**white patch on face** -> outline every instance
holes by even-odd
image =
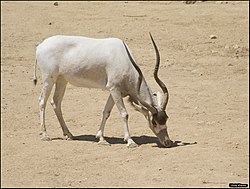
[[[158,107],[161,107],[162,101],[162,94],[159,92],[157,92],[157,99]]]
[[[155,99],[156,104],[158,108],[161,108],[162,100],[162,94],[158,91],[153,93],[156,98]]]
[[[157,135],[161,130],[166,129],[166,125],[156,125],[158,126],[154,127],[153,128]]]

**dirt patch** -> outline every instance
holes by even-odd
[[[1,187],[227,187],[232,182],[249,183],[249,134],[248,125],[249,111],[248,106],[249,90],[248,86],[249,70],[249,31],[248,2],[231,2],[225,3],[205,1],[187,4],[183,2],[60,2],[56,5],[52,2],[1,2],[2,13],[1,102]],[[156,144],[156,138],[149,128],[143,116],[126,103],[129,114],[129,123],[131,135],[140,146],[129,150],[123,140],[123,123],[116,108],[114,108],[105,130],[105,135],[112,146],[98,146],[95,135],[101,121],[102,111],[109,94],[104,91],[94,89],[80,88],[68,85],[62,106],[65,120],[70,130],[78,139],[73,141],[60,140],[62,132],[51,106],[47,105],[46,118],[48,132],[54,140],[47,142],[40,141],[40,130],[38,100],[42,80],[38,70],[38,83],[35,88],[32,83],[35,48],[43,39],[56,34],[77,35],[100,38],[109,37],[117,37],[127,42],[152,89],[159,90],[152,76],[155,62],[155,56],[148,32],[152,33],[161,53],[161,67],[158,75],[167,83],[170,94],[170,98],[167,110],[169,116],[168,127],[170,138],[176,141],[176,146],[172,148],[159,148]]]

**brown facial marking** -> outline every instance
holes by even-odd
[[[158,137],[161,139],[164,139],[165,137],[166,135],[167,137],[167,131],[164,129],[160,130],[160,132],[158,133]]]
[[[155,126],[156,122],[161,125],[167,124],[166,123],[168,117],[165,111],[159,111],[157,114],[153,115],[153,119],[152,122]]]

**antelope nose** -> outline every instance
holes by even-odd
[[[165,141],[164,142],[164,146],[167,147],[171,147],[173,145],[173,141],[169,139]]]

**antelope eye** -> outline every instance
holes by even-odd
[[[157,125],[155,121],[154,120],[153,118],[152,123],[155,127]]]

